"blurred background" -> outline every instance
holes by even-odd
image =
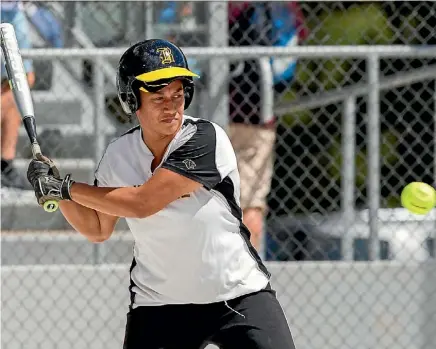
[[[196,81],[194,100],[186,114],[213,120],[230,132],[233,124],[249,125],[236,139],[251,138],[250,129],[269,130],[271,150],[266,145],[244,155],[260,188],[267,187],[259,250],[273,273],[273,281],[290,323],[299,349],[402,349],[434,349],[436,345],[436,209],[424,216],[411,215],[401,207],[400,194],[403,187],[414,180],[434,185],[436,176],[436,89],[436,3],[429,1],[397,2],[318,1],[278,2],[212,1],[106,1],[2,1],[2,22],[13,22],[26,39],[21,50],[35,76],[32,90],[42,150],[57,163],[62,174],[72,173],[74,180],[92,183],[94,170],[108,142],[135,125],[126,122],[116,94],[115,77],[119,57],[128,46],[146,38],[164,38],[184,47],[191,68],[202,77]],[[31,156],[24,128],[20,127],[14,157],[6,159],[2,151],[1,225],[2,301],[2,348],[121,348],[128,303],[128,269],[132,256],[132,240],[123,220],[111,240],[100,244],[92,244],[73,231],[59,212],[47,214],[36,203],[34,194],[21,183]],[[264,177],[260,160],[273,162],[272,175]],[[5,96],[2,74],[2,104]]]

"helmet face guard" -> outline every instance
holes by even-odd
[[[116,78],[118,97],[123,110],[128,115],[133,115],[140,107],[140,90],[151,93],[156,92],[176,80],[181,80],[183,84],[185,97],[185,109],[188,108],[193,98],[194,90],[194,86],[193,77],[199,76],[189,70],[186,58],[181,50],[176,45],[164,40],[147,40],[134,45],[125,52],[121,57]]]

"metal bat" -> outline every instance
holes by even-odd
[[[36,125],[33,104],[25,70],[16,37],[14,27],[8,23],[0,23],[1,48],[10,86],[13,92],[16,104],[22,117],[23,123],[30,141],[33,157],[38,160],[51,162],[43,156],[37,138]],[[53,212],[57,210],[58,206],[58,201],[50,200],[43,204],[44,210],[48,212]],[[57,170],[52,163],[49,163],[56,172]]]

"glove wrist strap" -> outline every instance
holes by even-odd
[[[62,199],[67,200],[72,200],[70,190],[71,186],[74,182],[75,181],[70,179],[71,175],[69,174],[67,174],[62,183],[61,189],[61,193]]]

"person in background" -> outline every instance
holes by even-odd
[[[21,117],[14,100],[13,93],[10,88],[6,71],[4,64],[1,64],[1,176],[1,184],[2,188],[28,189],[32,189],[28,182],[18,172],[13,164],[16,154],[16,149],[18,138],[19,129],[21,124]],[[23,10],[23,5],[21,1],[1,1],[1,22],[13,24],[16,34],[18,45],[21,49],[31,47],[31,43],[28,37],[29,33],[29,26]],[[30,88],[35,84],[35,75],[31,60],[25,59],[24,65],[28,81]]]
[[[49,47],[58,48],[64,47],[64,41],[62,23],[50,10],[45,3],[36,4],[31,2],[25,3],[25,10],[30,22],[38,31]]]
[[[230,113],[229,135],[236,153],[241,179],[241,206],[243,210],[244,223],[251,232],[251,241],[256,250],[260,249],[263,236],[263,223],[267,208],[266,198],[270,190],[273,168],[273,152],[275,141],[275,121],[273,115],[262,116],[260,112],[261,106],[260,86],[261,82],[259,73],[260,69],[256,60],[244,61],[242,67],[239,61],[231,66],[231,72],[235,73],[240,70],[231,80],[229,85]],[[254,45],[277,46],[295,46],[307,37],[308,33],[301,10],[296,2],[267,2],[261,3],[245,1],[246,2],[229,2],[229,46],[250,46]],[[278,59],[270,58],[274,79],[274,87],[277,92],[281,92],[292,82],[296,65],[296,61],[292,56]]]

